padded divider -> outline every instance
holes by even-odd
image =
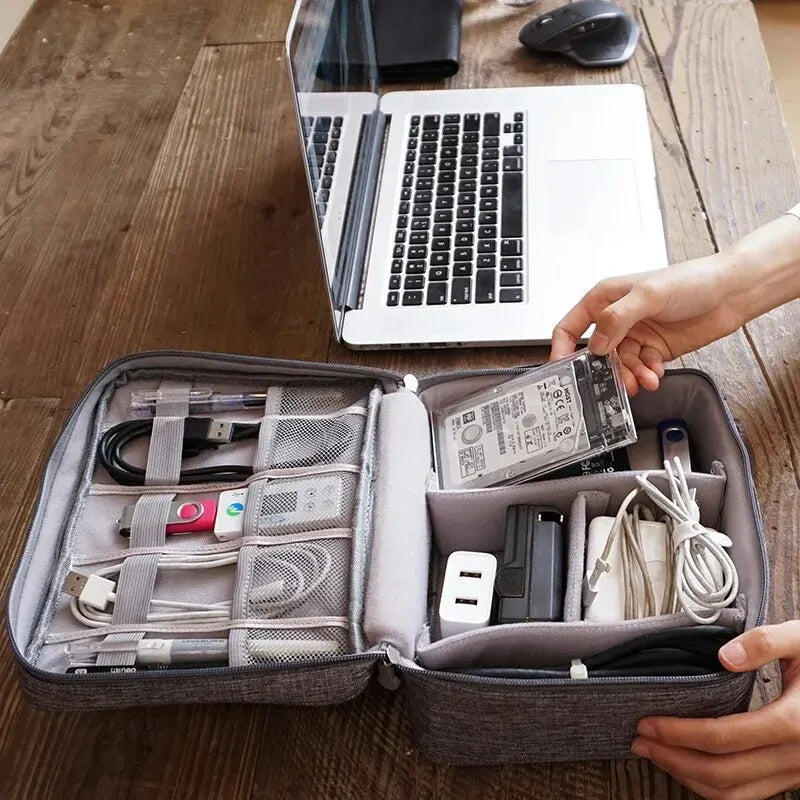
[[[424,668],[436,670],[461,669],[476,667],[543,667],[568,665],[572,658],[584,658],[601,652],[612,646],[648,633],[688,626],[693,624],[685,613],[610,623],[566,622],[498,625],[445,638],[417,651],[418,661]],[[739,633],[744,621],[744,611],[740,606],[723,610],[719,623]]]
[[[368,643],[374,646],[384,642],[392,644],[407,658],[413,657],[416,633],[425,621],[430,540],[430,529],[425,500],[425,487],[430,473],[431,457],[428,418],[424,407],[417,397],[408,391],[403,390],[384,396],[379,413],[374,495],[372,548],[365,601],[364,630]]]
[[[463,548],[466,543],[472,543],[468,549],[490,552],[503,549],[504,523],[507,506],[517,504],[546,504],[554,506],[567,516],[576,495],[587,492],[601,492],[608,495],[610,508],[617,508],[628,493],[638,485],[635,479],[637,472],[618,472],[476,490],[428,490],[427,498],[433,525],[435,547],[444,555]],[[710,527],[718,526],[725,490],[726,480],[724,476],[698,473],[687,475],[688,486],[697,489],[697,500],[701,510],[701,522]],[[651,480],[660,490],[668,492],[668,486],[663,472],[650,472]]]

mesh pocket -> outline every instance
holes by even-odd
[[[350,563],[350,538],[339,538],[257,548],[253,558],[247,590],[245,613],[248,618],[271,619],[293,617],[346,616],[348,611]]]
[[[269,410],[271,414],[280,416],[331,415],[352,406],[366,407],[370,388],[370,384],[355,381],[326,385],[294,386],[281,386],[271,387],[269,397]]]
[[[251,485],[249,492],[245,524],[246,535],[267,536],[337,528],[350,528],[352,524],[356,491],[359,478],[357,474],[344,471],[302,477],[259,481]]]
[[[266,665],[278,663],[288,664],[315,661],[346,654],[349,650],[348,633],[346,628],[334,626],[322,626],[306,628],[284,629],[246,629],[242,650],[243,663],[254,665]]]
[[[292,418],[265,418],[261,425],[266,427],[261,436],[266,437],[267,451],[263,469],[288,469],[337,464],[360,465],[366,417],[359,414],[348,414],[338,417],[314,419]]]

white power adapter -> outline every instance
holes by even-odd
[[[496,557],[487,553],[464,551],[455,551],[448,558],[439,609],[440,632],[443,638],[468,631],[487,627],[490,623],[494,596],[494,587],[497,565]]]

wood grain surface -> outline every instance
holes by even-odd
[[[347,350],[333,341],[297,144],[281,39],[293,5],[287,0],[101,0],[40,0],[0,59],[0,442],[0,507],[7,532],[0,543],[0,588],[6,590],[42,467],[56,432],[75,396],[108,358],[144,348],[188,348],[366,364],[421,374],[464,368],[531,363],[547,357],[541,348],[366,353]],[[642,760],[464,769],[429,763],[415,750],[401,696],[375,686],[352,703],[329,708],[187,706],[100,713],[46,714],[30,709],[19,696],[5,630],[0,647],[0,797],[9,800],[220,798],[560,798],[688,798],[692,794]],[[549,0],[522,10],[491,0],[467,0],[464,13],[461,71],[440,88],[630,81],[645,87],[670,259],[678,261],[711,252],[798,201],[800,188],[752,8],[747,0],[643,0],[631,8],[643,24],[643,38],[632,62],[619,70],[580,71],[564,61],[529,57],[516,43],[517,30],[531,15],[560,4]],[[771,619],[800,617],[798,530],[800,470],[797,304],[792,304],[681,361],[711,371],[727,397],[751,448],[768,537],[773,573]],[[755,703],[767,701],[780,689],[774,669],[759,678]]]

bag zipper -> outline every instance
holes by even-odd
[[[33,533],[39,522],[38,518],[51,470],[56,462],[60,460],[74,426],[75,419],[94,390],[127,363],[147,358],[197,358],[213,361],[273,367],[282,367],[310,369],[325,373],[348,373],[353,376],[391,380],[399,387],[403,387],[403,378],[399,373],[375,368],[288,359],[279,359],[202,351],[178,350],[155,350],[141,352],[120,357],[111,361],[96,375],[70,410],[58,436],[52,452],[45,466],[36,496],[32,518],[26,533],[26,544],[15,565],[5,606],[6,624],[10,634],[12,630],[11,609],[11,597],[23,566],[27,564],[34,548]],[[78,676],[62,675],[42,670],[30,664],[19,650],[15,638],[10,635],[9,640],[14,657],[24,670],[38,679],[56,683],[72,683]],[[201,668],[192,670],[170,670],[169,675],[229,674],[231,670],[258,670],[271,671],[285,669],[286,665],[274,666]],[[375,657],[373,653],[345,655],[332,661],[303,662],[307,667]],[[80,676],[79,680],[116,679],[127,677],[116,673],[92,673]],[[82,475],[90,454],[85,453],[79,468]],[[136,680],[140,680],[142,675],[159,675],[158,671],[136,673]]]

